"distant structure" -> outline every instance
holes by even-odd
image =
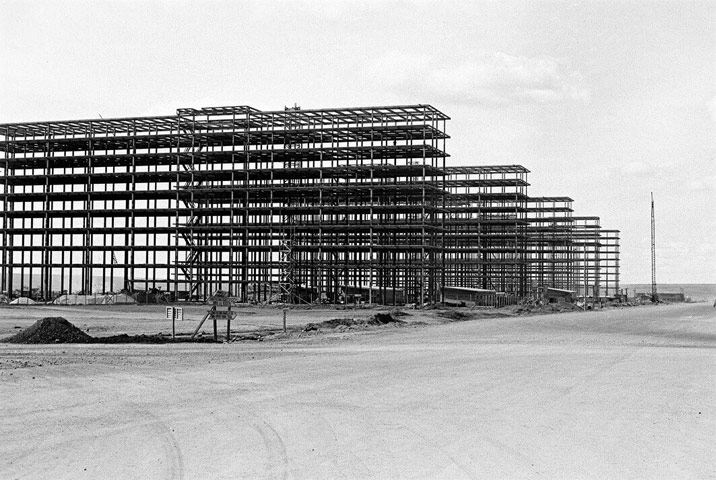
[[[240,302],[315,302],[432,303],[441,301],[446,287],[468,289],[479,302],[511,303],[551,287],[595,298],[617,294],[619,286],[619,231],[603,229],[597,216],[573,216],[571,197],[528,197],[527,169],[519,165],[447,165],[445,126],[450,117],[428,104],[353,108],[259,110],[248,106],[184,108],[169,116],[0,124],[2,208],[2,289],[9,297],[26,296],[45,301],[67,293],[154,292],[141,298],[160,297],[175,301],[202,301],[221,289]]]

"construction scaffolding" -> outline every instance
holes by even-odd
[[[240,301],[298,303],[363,301],[388,304],[439,302],[445,286],[488,289],[518,298],[528,296],[535,285],[574,289],[586,271],[589,284],[610,295],[618,286],[618,231],[605,231],[571,215],[571,198],[529,198],[526,167],[518,166],[446,166],[447,115],[428,105],[303,110],[298,106],[267,112],[246,106],[178,109],[174,116],[0,124],[3,217],[1,288],[9,296],[50,300],[61,295],[118,292],[158,292],[169,300],[203,301],[219,290]]]

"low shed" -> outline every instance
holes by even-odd
[[[683,292],[679,293],[675,293],[659,292],[658,297],[659,301],[675,303],[676,302],[686,302],[685,296]]]
[[[553,288],[549,287],[544,290],[544,301],[548,303],[569,302],[573,302],[577,296],[575,291]]]
[[[444,298],[444,302],[449,303],[462,303],[476,305],[494,305],[497,292],[494,290],[474,288],[447,286],[443,288]]]

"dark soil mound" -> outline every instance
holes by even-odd
[[[179,337],[175,340],[171,336],[162,334],[154,335],[131,335],[123,334],[105,337],[92,337],[75,326],[65,319],[60,317],[48,317],[38,321],[33,325],[2,341],[7,343],[26,344],[77,343],[110,344],[159,344],[184,342],[199,343],[210,343],[214,341],[212,337],[187,338]]]
[[[167,343],[172,341],[171,337],[158,335],[142,335],[130,336],[126,334],[122,334],[113,336],[94,338],[92,343],[111,344],[140,343],[147,344],[160,344]]]
[[[306,331],[312,331],[322,329],[334,329],[342,326],[345,327],[362,327],[383,325],[392,324],[402,324],[406,322],[396,319],[389,313],[379,313],[367,320],[363,319],[357,320],[351,318],[333,319],[318,323],[310,323],[305,326],[303,330]]]
[[[370,325],[384,325],[394,323],[405,323],[401,320],[395,319],[391,313],[381,313],[377,313],[369,320],[366,323]]]
[[[94,337],[91,342],[98,344],[156,344],[179,343],[214,343],[213,337],[196,337],[194,338],[179,336],[174,340],[170,335],[161,334],[153,335],[146,335],[142,334],[138,335],[119,334],[105,337]]]
[[[582,308],[572,303],[561,302],[559,303],[550,303],[542,305],[519,305],[514,308],[513,312],[517,315],[542,314],[557,313],[575,311],[581,311]]]
[[[160,333],[156,335],[127,335],[125,332],[118,335],[112,335],[108,337],[95,337],[92,339],[92,343],[114,344],[121,343],[138,343],[153,344],[176,343],[214,343],[214,337],[210,336],[204,337],[198,337],[192,338],[188,336],[178,336],[172,339],[171,335],[167,335]]]
[[[304,331],[310,331],[322,329],[333,329],[342,326],[349,327],[361,324],[363,323],[355,320],[351,318],[345,318],[343,319],[333,319],[318,323],[309,323],[304,327]]]
[[[67,343],[90,343],[94,339],[62,317],[48,317],[37,321],[36,323],[4,341],[9,343],[26,344]]]
[[[467,312],[459,310],[454,310],[450,309],[452,310],[439,311],[437,314],[442,317],[447,318],[454,321],[463,321],[472,319],[472,315]]]

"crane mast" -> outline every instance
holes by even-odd
[[[657,303],[658,299],[656,279],[656,263],[655,240],[655,221],[654,204],[653,191],[651,194],[651,260],[652,282],[652,302]]]

